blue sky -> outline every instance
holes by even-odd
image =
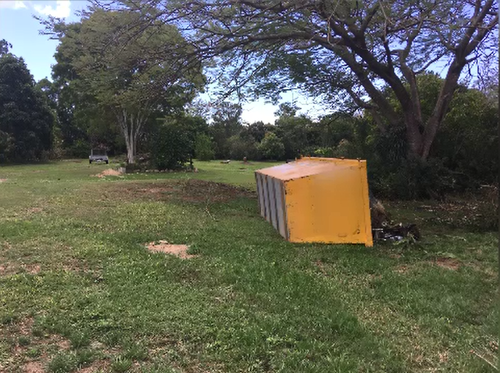
[[[79,19],[73,14],[78,10],[85,8],[87,4],[86,0],[81,1],[28,1],[0,0],[0,39],[5,39],[13,45],[12,52],[18,56],[23,57],[35,79],[39,80],[45,77],[51,78],[51,65],[56,62],[53,57],[58,42],[53,40],[49,40],[48,36],[39,35],[39,31],[43,28],[37,20],[32,17],[36,16],[47,17],[50,15],[63,18],[67,21],[76,21]]]
[[[68,23],[80,20],[75,14],[75,12],[86,8],[88,4],[86,0],[62,0],[56,1],[22,0],[0,0],[0,39],[5,39],[13,45],[12,53],[24,59],[33,76],[37,81],[46,77],[51,79],[51,65],[55,63],[54,56],[58,42],[54,40],[49,40],[48,36],[40,35],[39,31],[43,28],[34,16],[48,17],[50,15],[65,19]],[[243,121],[250,123],[261,120],[265,122],[274,122],[274,113],[278,107],[266,103],[263,99],[255,102],[248,103],[243,106]],[[318,108],[307,98],[294,93],[293,99],[298,106],[302,108],[302,113],[307,113],[313,116],[319,112]],[[291,93],[283,96],[285,101],[292,101]]]

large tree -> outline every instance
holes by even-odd
[[[217,158],[228,158],[230,154],[229,144],[228,140],[233,136],[237,135],[242,129],[241,117],[242,111],[242,107],[238,104],[231,103],[226,101],[227,102],[222,102],[216,106],[212,118],[212,122],[210,126],[210,133],[214,140],[216,147],[215,154]]]
[[[10,44],[1,39],[0,44],[0,157],[17,161],[25,161],[38,160],[43,157],[43,152],[51,149],[52,143],[52,130],[54,122],[54,116],[40,89],[35,88],[35,82],[23,59],[15,56],[8,51]]]
[[[75,99],[87,97],[99,107],[113,114],[123,135],[127,149],[127,161],[133,164],[137,148],[137,143],[146,123],[155,112],[167,113],[182,109],[185,104],[191,100],[205,82],[201,72],[201,64],[194,59],[186,57],[190,48],[175,26],[155,22],[146,30],[138,31],[128,26],[141,20],[141,14],[132,12],[115,12],[92,8],[83,14],[81,24],[66,26],[56,23],[49,25],[52,32],[59,36],[61,44],[58,50],[59,61],[70,64],[68,72],[76,74],[73,84],[79,89],[71,91]]]
[[[474,63],[483,62],[498,52],[496,26],[498,22],[498,3],[494,0],[383,0],[224,0],[168,1],[146,0],[141,2],[115,1],[105,3],[141,12],[149,7],[156,10],[151,19],[168,22],[179,19],[191,41],[197,46],[199,54],[207,58],[218,58],[217,67],[228,72],[232,88],[237,91],[245,84],[254,81],[258,93],[281,91],[291,82],[300,86],[314,94],[338,102],[343,93],[359,107],[373,112],[381,126],[405,124],[409,156],[426,160],[438,128],[444,117],[464,69]],[[445,78],[431,116],[425,121],[422,116],[421,101],[416,79],[417,75],[427,71],[435,65],[443,69]],[[385,86],[393,91],[402,108],[402,115],[396,113],[384,94]],[[142,23],[138,28],[146,27],[146,23]]]

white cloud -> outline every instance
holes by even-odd
[[[27,8],[26,4],[22,1],[16,1],[4,0],[0,0],[0,8],[14,9],[18,9]]]
[[[34,8],[38,13],[45,15],[49,15],[58,18],[65,18],[69,16],[71,11],[70,7],[71,3],[69,0],[57,0],[55,6],[47,5],[43,6],[39,5],[35,5]]]

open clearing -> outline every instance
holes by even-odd
[[[0,211],[0,372],[295,372],[494,372],[485,360],[493,361],[498,349],[496,321],[500,318],[494,306],[497,283],[496,233],[475,231],[460,223],[460,213],[431,201],[387,203],[394,217],[417,222],[425,240],[417,245],[378,245],[373,248],[343,245],[302,245],[286,243],[258,213],[253,171],[270,164],[254,163],[250,165],[197,162],[199,173],[156,173],[93,177],[111,166],[66,161],[50,164],[0,167]],[[146,244],[155,242],[189,246],[187,259],[147,251]]]

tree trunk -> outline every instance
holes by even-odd
[[[139,133],[142,123],[137,123],[134,130],[134,115],[129,115],[125,109],[121,109],[116,111],[115,112],[120,128],[124,137],[125,142],[127,150],[127,164],[135,164],[135,157],[137,137]]]
[[[135,151],[133,143],[133,140],[129,138],[129,139],[130,140],[126,141],[127,153],[127,163],[130,164],[134,164],[135,162]]]
[[[418,122],[418,117],[410,110],[405,113],[406,134],[407,138],[408,150],[408,158],[422,159],[423,140],[423,136],[420,130],[422,123]]]

